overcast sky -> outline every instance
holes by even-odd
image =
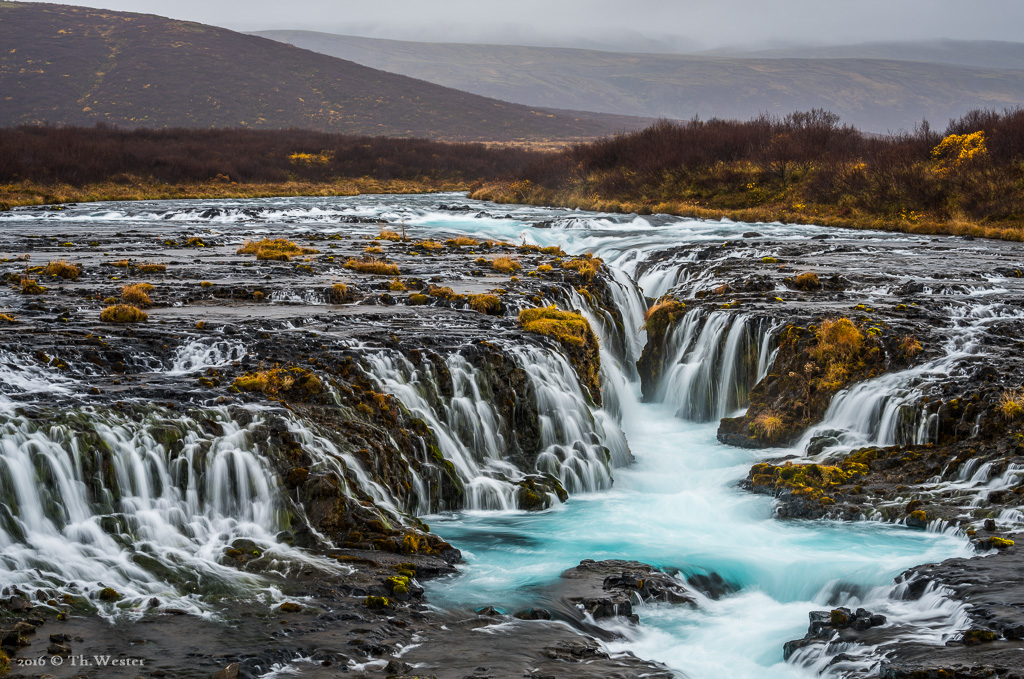
[[[443,41],[582,45],[596,47],[604,43],[612,49],[639,47],[647,40],[682,50],[691,47],[738,47],[779,43],[835,44],[875,40],[964,39],[1024,41],[1024,0],[766,0],[281,0],[106,0],[78,2],[67,0],[61,4],[78,4],[111,9],[151,13],[247,31],[277,29],[302,29],[385,38]]]

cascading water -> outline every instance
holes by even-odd
[[[570,493],[591,492],[611,486],[611,468],[624,466],[630,459],[629,450],[616,422],[602,411],[589,407],[573,370],[559,353],[526,346],[508,346],[507,350],[525,377],[528,404],[519,405],[536,414],[539,437],[536,442],[520,442],[493,405],[493,385],[485,372],[456,352],[444,359],[444,371],[451,383],[445,386],[439,373],[431,364],[418,368],[400,355],[380,353],[366,357],[372,374],[380,389],[397,397],[414,415],[423,419],[437,436],[441,455],[453,464],[466,488],[465,506],[470,509],[516,509],[517,483],[530,473],[551,474]],[[533,460],[532,468],[517,468],[512,459]],[[524,444],[537,446],[535,450],[522,448]],[[445,397],[446,387],[450,387],[451,396]]]
[[[392,350],[350,346],[378,389],[393,395],[438,438],[438,464],[451,463],[465,487],[465,507],[480,510],[431,516],[433,529],[465,551],[468,562],[461,577],[431,585],[432,603],[453,606],[492,604],[506,610],[533,603],[533,592],[585,558],[634,558],[690,576],[717,573],[735,590],[718,600],[699,597],[697,609],[652,604],[641,609],[642,626],[618,628],[624,638],[609,647],[661,660],[693,678],[813,677],[825,661],[809,651],[784,664],[781,644],[806,632],[808,610],[857,604],[881,613],[915,637],[939,644],[963,624],[962,611],[937,594],[911,602],[892,597],[891,579],[910,566],[969,553],[966,542],[950,534],[918,532],[877,523],[776,522],[769,499],[736,489],[759,454],[718,444],[709,421],[745,406],[747,390],[771,367],[774,329],[768,315],[730,310],[690,312],[665,341],[671,349],[658,388],[664,402],[640,403],[635,364],[644,345],[643,300],[675,290],[685,299],[714,280],[714,265],[700,266],[696,253],[671,256],[681,244],[737,239],[752,227],[743,224],[638,217],[626,222],[615,216],[519,207],[508,220],[489,216],[511,208],[475,203],[477,210],[455,213],[438,210],[436,196],[236,201],[77,207],[61,213],[14,213],[0,217],[30,223],[104,224],[113,229],[169,222],[234,238],[316,231],[326,238],[346,227],[373,236],[379,219],[404,222],[418,237],[460,235],[528,242],[603,257],[613,272],[608,294],[621,322],[574,291],[561,291],[551,301],[583,312],[600,336],[605,410],[589,406],[564,356],[534,343],[501,346],[523,376],[524,394],[538,422],[537,448],[516,451],[515,435],[496,408],[491,378],[462,351],[416,363]],[[280,539],[291,528],[280,481],[266,466],[261,422],[275,416],[318,466],[334,470],[349,494],[371,498],[385,511],[435,512],[451,509],[433,501],[429,481],[412,472],[414,506],[401,506],[330,433],[294,416],[258,409],[196,409],[184,415],[149,405],[140,418],[84,408],[63,414],[64,421],[46,428],[29,424],[14,409],[20,398],[48,390],[70,396],[83,389],[72,379],[0,354],[0,489],[6,506],[0,521],[0,583],[91,596],[106,586],[124,593],[126,606],[154,596],[206,615],[217,596],[272,596],[259,576],[221,565],[221,554],[239,539],[254,544],[282,568],[316,558]],[[574,493],[569,502],[535,514],[516,510],[516,481],[546,472]],[[243,358],[244,345],[187,343],[168,370],[188,374]],[[768,224],[756,229],[779,243],[836,231]],[[845,426],[886,441],[875,419]],[[298,292],[279,300],[314,305],[322,298]],[[768,257],[764,248],[748,248],[722,257]],[[1018,477],[1007,473],[978,483],[1013,483]],[[937,362],[913,375],[949,369]],[[200,578],[202,595],[184,594]],[[551,221],[550,228],[530,228],[537,221]],[[914,385],[909,372],[896,383]]]
[[[812,437],[827,433],[839,432],[839,439],[845,448],[861,446],[921,445],[936,442],[938,438],[935,413],[929,412],[928,405],[920,403],[928,385],[952,379],[961,374],[961,363],[983,351],[980,339],[986,327],[1001,320],[1024,318],[1024,311],[1004,305],[985,302],[976,302],[952,307],[950,316],[953,325],[950,336],[943,348],[943,356],[906,370],[885,374],[844,389],[834,397],[821,423],[809,431],[803,438],[802,445],[806,445]]]
[[[700,422],[717,421],[746,406],[749,391],[766,373],[772,361],[772,338],[776,325],[764,318],[751,317],[747,314],[716,311],[706,315],[692,311],[666,335],[665,344],[670,350],[654,400],[674,405],[678,417]]]

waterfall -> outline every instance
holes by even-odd
[[[857,446],[922,445],[938,442],[938,415],[930,411],[929,404],[922,402],[928,387],[964,374],[964,361],[983,352],[982,338],[988,325],[1001,320],[1024,317],[1024,312],[1001,304],[973,303],[950,308],[952,325],[950,335],[943,348],[944,355],[908,369],[887,374],[846,387],[834,396],[821,423],[807,432],[802,441],[803,447],[815,436],[838,431],[840,442],[847,448]]]
[[[184,593],[199,585],[221,587],[245,598],[262,589],[261,579],[220,563],[225,553],[238,539],[256,544],[260,550],[300,563],[318,560],[278,541],[278,533],[291,529],[289,514],[258,432],[266,428],[268,415],[257,409],[244,410],[215,408],[184,415],[149,406],[126,414],[98,408],[84,408],[35,419],[9,413],[0,415],[0,564],[0,586],[19,586],[90,598],[92,606],[113,610],[114,604],[95,599],[104,586],[113,588],[133,607],[154,596],[202,615],[206,606]]]
[[[669,330],[665,337],[666,359],[658,385],[655,400],[675,406],[678,417],[701,422],[720,419],[747,405],[749,391],[768,371],[774,358],[773,339],[777,325],[764,318],[745,313],[693,311],[685,315],[682,320]]]
[[[436,436],[442,457],[453,465],[465,487],[464,506],[471,509],[516,509],[518,483],[530,474],[551,475],[570,493],[595,491],[611,486],[611,467],[626,465],[631,457],[621,431],[611,415],[589,406],[574,371],[561,354],[530,345],[502,347],[503,353],[524,376],[524,393],[515,393],[514,412],[499,412],[495,402],[496,379],[458,352],[417,366],[396,352],[381,352],[365,356],[365,364],[378,389],[395,396],[416,417],[422,418]],[[521,425],[509,417],[535,419],[537,439],[513,428]]]

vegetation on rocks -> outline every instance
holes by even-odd
[[[253,254],[259,260],[289,261],[291,257],[318,253],[316,249],[298,246],[295,242],[282,238],[274,239],[266,238],[259,241],[246,241],[242,247],[237,250],[237,254]]]
[[[361,273],[365,273],[379,275],[396,276],[401,273],[397,264],[367,259],[355,260],[357,259],[350,259],[345,263],[345,268],[351,269]]]
[[[600,366],[599,345],[597,337],[587,320],[579,313],[560,310],[553,306],[523,309],[518,316],[519,323],[526,331],[551,337],[561,344],[579,376],[581,381],[586,387],[595,403],[600,403]]]
[[[102,309],[99,317],[102,322],[111,323],[118,323],[122,324],[142,322],[148,320],[148,314],[137,307],[129,304],[118,304]]]
[[[278,367],[258,370],[254,372],[245,373],[234,380],[233,386],[242,391],[257,392],[274,397],[285,397],[291,400],[305,401],[317,396],[324,391],[324,386],[320,379],[310,371],[299,367],[293,366],[282,368]]]
[[[81,275],[81,270],[79,266],[71,263],[63,259],[48,262],[43,269],[43,273],[47,275],[59,278],[73,280],[77,279]]]

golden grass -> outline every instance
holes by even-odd
[[[129,268],[133,265],[130,259],[123,259],[121,260],[117,260],[109,263],[109,265],[114,267],[121,268]]]
[[[517,259],[506,256],[501,256],[490,259],[490,264],[494,270],[504,273],[513,273],[521,269],[522,266]]]
[[[266,238],[259,241],[245,241],[242,247],[237,250],[237,254],[254,254],[258,260],[285,261],[290,261],[290,257],[318,253],[317,249],[301,247],[294,242],[283,238],[273,239]]]
[[[388,289],[391,291],[405,291],[407,288],[405,284],[399,279],[392,279],[388,284]]]
[[[4,313],[0,313],[0,322],[8,323],[12,324],[18,322],[12,315]]]
[[[595,277],[602,262],[601,258],[595,258],[588,256],[584,256],[562,262],[562,267],[566,269],[574,270],[582,277],[586,280],[591,280]]]
[[[812,357],[820,364],[825,366],[825,374],[821,380],[821,387],[830,390],[842,386],[846,381],[865,340],[865,336],[849,318],[825,319],[820,325],[816,333],[817,345],[811,352]]]
[[[376,238],[380,240],[384,240],[392,242],[398,242],[402,240],[402,236],[398,232],[391,230],[385,229],[381,229],[378,236]]]
[[[383,254],[384,252],[383,248],[376,246],[369,246],[363,250],[364,253],[369,254]]]
[[[361,273],[395,276],[400,274],[400,269],[396,264],[372,260],[359,260],[351,259],[343,266]]]
[[[135,306],[123,304],[118,304],[103,309],[100,313],[100,321],[110,323],[130,323],[143,322],[148,319],[148,314]]]
[[[537,272],[544,273],[553,271],[553,267],[548,264],[542,264],[537,267]]]
[[[347,285],[341,283],[333,284],[329,292],[330,302],[337,304],[345,303],[347,302],[352,301],[352,295]]]
[[[42,294],[46,291],[45,287],[39,285],[37,281],[33,278],[28,276],[25,276],[20,279],[19,285],[21,294],[25,295],[32,294]]]
[[[795,277],[793,281],[795,287],[798,289],[807,291],[819,289],[822,286],[819,279],[815,272],[806,272]]]
[[[442,243],[431,240],[426,240],[415,243],[415,247],[431,252],[436,252],[443,250],[444,246]]]
[[[903,355],[908,358],[912,358],[923,351],[923,347],[914,335],[904,335],[900,341],[900,350]]]
[[[43,270],[44,274],[64,279],[75,280],[80,276],[81,270],[79,266],[71,263],[64,259],[59,259],[47,263]]]
[[[147,307],[152,305],[152,301],[147,292],[153,291],[153,286],[147,283],[139,283],[122,286],[121,299],[124,304],[128,304],[140,307]]]
[[[425,179],[409,180],[383,180],[366,177],[340,178],[325,182],[307,182],[299,181],[277,182],[229,183],[217,181],[186,183],[159,183],[131,176],[122,182],[101,182],[78,187],[65,184],[44,184],[33,182],[17,182],[0,186],[0,203],[13,207],[18,206],[106,201],[181,199],[250,198],[293,196],[349,196],[363,194],[402,194],[462,191],[469,189],[469,182]]]
[[[153,274],[156,273],[165,273],[168,266],[164,264],[144,263],[137,266],[137,270],[141,273]]]
[[[1007,421],[1012,421],[1018,419],[1024,412],[1024,391],[1017,389],[1002,392],[996,404],[996,408],[1000,415]]]
[[[457,237],[457,238],[446,240],[445,245],[452,247],[476,246],[479,245],[479,241],[473,238],[462,236]]]
[[[429,297],[427,295],[419,293],[409,295],[409,305],[424,305],[429,301]]]
[[[772,443],[777,442],[784,429],[782,417],[775,411],[770,410],[761,413],[753,420],[752,426],[758,439],[766,443]]]
[[[468,296],[468,301],[470,308],[481,313],[492,315],[501,315],[501,299],[495,295],[487,294],[472,294]]]

